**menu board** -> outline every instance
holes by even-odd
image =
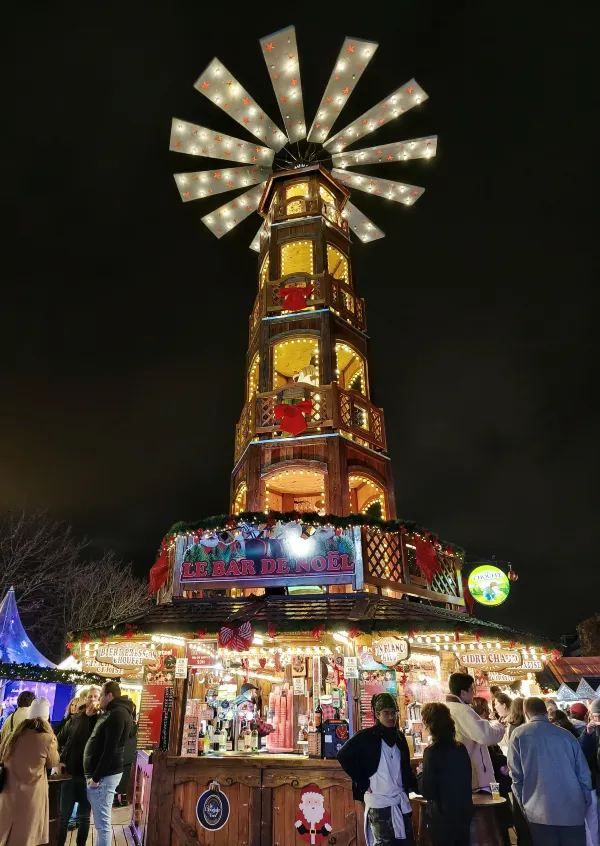
[[[200,720],[201,700],[197,699],[188,699],[186,703],[183,731],[181,753],[182,757],[197,756],[198,752],[198,743]]]
[[[168,735],[173,697],[173,684],[175,675],[176,657],[179,651],[176,647],[169,647],[156,651],[156,661],[151,665],[144,667],[144,679],[140,705],[140,712],[138,734],[138,748],[167,748],[162,743],[168,744]]]
[[[173,706],[174,692],[172,687],[165,687],[164,691],[162,717],[160,726],[159,749],[165,751],[168,749],[169,735]]]
[[[360,695],[360,722],[361,728],[367,728],[373,726],[375,722],[371,706],[372,697],[377,694],[387,692],[396,698],[398,690],[396,675],[396,671],[389,669],[379,669],[375,670],[361,670],[359,673]]]

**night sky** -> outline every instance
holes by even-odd
[[[591,80],[577,14],[548,11],[548,5],[410,2],[366,7],[362,16],[336,15],[310,3],[241,17],[233,6],[197,3],[20,4],[5,30],[11,51],[8,99],[4,103],[6,236],[1,305],[0,508],[45,508],[102,547],[110,547],[145,574],[162,535],[173,522],[227,511],[235,423],[242,409],[247,320],[256,290],[256,256],[247,247],[259,224],[256,214],[219,242],[199,219],[232,195],[182,205],[171,173],[208,168],[214,163],[168,152],[172,115],[247,139],[242,128],[196,92],[192,83],[216,54],[282,126],[257,39],[293,22],[297,28],[307,120],[311,121],[344,35],[374,39],[381,45],[335,127],[335,131],[414,75],[431,99],[369,138],[361,146],[438,133],[438,159],[368,169],[374,175],[413,182],[428,189],[413,209],[356,193],[353,199],[387,234],[386,239],[353,250],[359,293],[367,298],[373,399],[385,409],[388,441],[395,469],[398,513],[465,547],[470,558],[493,555],[511,562],[521,576],[508,602],[487,617],[551,635],[572,631],[577,621],[599,609],[596,549],[597,414],[592,377],[594,313],[592,299]]]

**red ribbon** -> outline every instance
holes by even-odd
[[[277,635],[277,628],[275,624],[273,623],[268,623],[267,628],[267,633],[270,638],[275,638]]]
[[[293,435],[297,435],[307,430],[307,426],[305,416],[310,414],[312,410],[312,400],[303,400],[294,405],[284,404],[276,404],[274,410],[274,417],[276,421],[280,423],[282,431]]]
[[[248,650],[252,644],[253,635],[251,623],[248,621],[237,627],[231,627],[224,626],[219,630],[218,637],[218,644],[220,648],[226,648],[240,652]]]
[[[161,587],[167,582],[169,571],[169,560],[167,543],[164,539],[161,544],[157,558],[149,572],[149,591],[151,595],[156,594]]]
[[[454,638],[455,642],[459,642],[460,640],[460,635],[462,634],[462,630],[461,629],[457,627],[454,632]]]
[[[433,542],[414,536],[413,543],[416,549],[416,562],[419,569],[422,574],[430,584],[433,578],[442,568]]]
[[[137,630],[137,626],[133,624],[126,624],[125,627],[125,635],[126,639],[132,639],[134,635]]]
[[[295,311],[307,308],[307,299],[313,292],[313,286],[300,286],[298,287],[291,287],[279,288],[279,296],[282,301],[282,307],[287,310]]]
[[[314,627],[311,631],[312,636],[316,639],[320,639],[322,636],[325,630],[325,628],[324,624],[318,624],[318,625]]]
[[[350,628],[348,632],[350,638],[354,639],[359,637],[362,633],[361,629],[355,628]]]

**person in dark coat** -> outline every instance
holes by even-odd
[[[87,797],[86,784],[83,765],[84,748],[97,722],[99,710],[100,687],[91,687],[88,692],[84,707],[77,713],[69,717],[58,734],[58,742],[62,767],[71,776],[70,780],[62,783],[60,798],[60,816],[57,846],[64,846],[66,839],[73,808],[77,802],[76,824],[77,830],[76,846],[86,846],[90,824],[91,807]]]
[[[456,741],[455,725],[448,708],[442,703],[426,703],[422,708],[422,720],[432,739],[432,743],[424,751],[422,773],[420,777],[420,791],[427,800],[425,814],[426,824],[433,846],[468,846],[470,825],[473,812],[472,795],[472,769],[469,755],[464,745]]]
[[[417,790],[416,778],[411,768],[408,744],[397,724],[398,712],[396,700],[389,692],[374,695],[371,704],[376,722],[374,726],[360,731],[347,741],[337,754],[339,763],[352,780],[354,798],[365,803],[365,839],[367,844],[381,846],[413,846],[412,814],[408,793]]]
[[[122,776],[124,767],[124,748],[132,727],[133,702],[127,697],[121,695],[120,686],[114,681],[106,681],[102,687],[100,699],[100,706],[104,713],[98,720],[92,733],[85,746],[83,759],[84,769],[87,781],[87,796],[92,808],[97,835],[96,846],[112,846],[112,806],[115,793]]]
[[[124,752],[124,766],[123,775],[117,789],[113,805],[116,807],[122,807],[128,805],[128,792],[132,767],[136,759],[137,751],[137,734],[138,726],[136,720],[136,707],[133,703],[132,718],[132,726],[130,734],[125,743]]]
[[[594,794],[592,798],[596,805],[594,814],[593,802],[588,812],[586,823],[593,835],[594,816],[597,830],[597,842],[600,842],[600,698],[592,702],[589,709],[589,719],[585,731],[580,735],[579,740],[581,747],[590,769]]]

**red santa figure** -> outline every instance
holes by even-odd
[[[314,784],[309,784],[303,789],[299,806],[299,811],[296,816],[295,827],[299,835],[313,846],[323,843],[332,830],[329,816],[324,807],[324,797],[320,789]]]

